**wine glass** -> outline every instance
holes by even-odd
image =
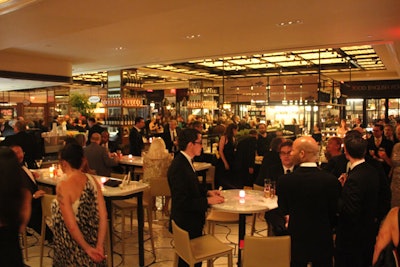
[[[38,168],[39,170],[41,166],[43,161],[43,158],[39,158],[41,159],[35,159],[35,162]]]

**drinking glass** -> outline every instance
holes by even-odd
[[[39,159],[35,159],[35,162],[38,169],[40,169],[41,165],[42,165],[43,159],[41,158]]]

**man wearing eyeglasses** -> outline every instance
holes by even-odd
[[[191,239],[201,236],[205,221],[205,214],[210,204],[224,203],[224,199],[220,194],[219,190],[208,191],[204,186],[199,183],[192,161],[193,157],[200,155],[202,147],[202,140],[200,132],[194,129],[188,128],[180,132],[178,138],[178,146],[180,151],[175,156],[168,170],[167,176],[170,189],[172,202],[170,220],[174,220],[177,225],[188,232]],[[181,259],[179,259],[179,267],[189,266]],[[201,266],[201,263],[195,265],[196,267]],[[170,230],[171,232],[171,223]]]
[[[292,160],[290,155],[292,148],[293,140],[283,140],[279,148],[279,153],[280,163],[272,164],[269,168],[265,169],[264,173],[260,173],[258,177],[257,184],[263,187],[264,183],[264,179],[268,179],[276,183],[279,177],[285,174],[294,172],[295,167]],[[265,218],[268,225],[268,236],[276,236],[289,235],[285,226],[285,219],[282,213],[279,208],[268,211],[265,214]]]

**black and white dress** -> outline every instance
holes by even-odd
[[[106,266],[105,261],[99,264],[92,261],[89,256],[77,243],[72,237],[67,229],[63,218],[61,212],[58,201],[54,200],[52,204],[52,218],[54,230],[54,253],[53,266],[61,267],[62,266]],[[99,217],[97,197],[97,188],[95,182],[91,176],[87,175],[88,179],[80,197],[80,198],[73,203],[73,209],[78,226],[87,243],[94,247],[96,246],[99,226]]]

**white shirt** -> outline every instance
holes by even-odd
[[[192,162],[192,158],[190,158],[190,156],[183,151],[180,151],[185,157],[189,162],[192,167],[193,171],[196,172],[195,168],[194,167]]]
[[[22,166],[22,169],[26,172],[29,177],[33,182],[35,185],[36,183],[36,181],[32,173],[26,166]]]

